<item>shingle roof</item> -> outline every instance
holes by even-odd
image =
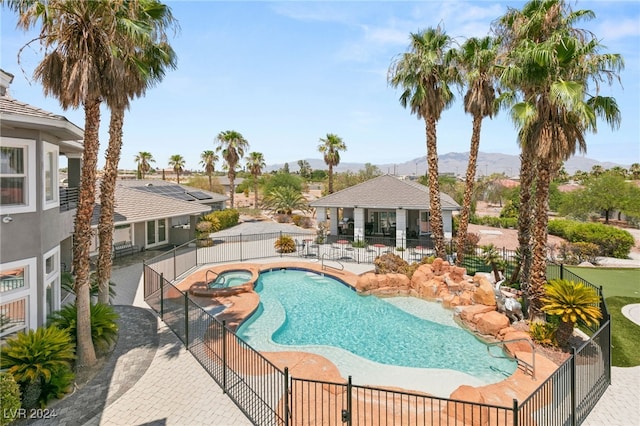
[[[210,211],[210,208],[203,204],[178,200],[162,195],[158,195],[120,186],[116,186],[115,195],[115,201],[114,224],[118,224],[131,223],[164,218],[188,215],[198,215]],[[92,221],[92,225],[97,225],[99,221],[100,207],[99,198],[97,195]]]
[[[343,207],[351,208],[355,207],[374,208],[394,208],[429,210],[430,206],[429,188],[416,182],[402,180],[390,175],[383,175],[378,177],[321,198],[310,203],[312,207]],[[441,192],[442,210],[459,210],[461,206],[448,195]]]
[[[141,192],[154,194],[173,198],[178,200],[192,202],[198,202],[204,204],[211,204],[225,201],[229,198],[225,195],[200,189],[178,184],[170,181],[166,181],[158,179],[149,179],[145,180],[118,180],[117,186],[134,190]]]

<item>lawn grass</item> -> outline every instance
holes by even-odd
[[[619,367],[632,367],[640,365],[640,352],[637,347],[640,342],[640,326],[631,321],[622,314],[622,307],[629,304],[640,303],[640,297],[625,297],[615,296],[605,298],[611,317],[612,351],[612,365]]]
[[[622,314],[622,307],[628,304],[640,303],[640,268],[601,268],[565,266],[568,270],[592,284],[598,286],[602,286],[607,306],[611,315],[612,355],[612,365],[620,367],[640,366],[640,352],[638,348],[640,341],[640,326],[631,321]]]

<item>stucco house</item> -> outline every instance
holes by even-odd
[[[395,237],[397,246],[406,247],[406,239],[416,239],[422,235],[429,235],[431,231],[429,221],[430,201],[428,188],[416,182],[402,179],[386,174],[310,202],[310,206],[316,209],[318,223],[328,221],[331,235],[352,234],[354,239],[361,240],[370,235]],[[461,207],[449,195],[441,193],[442,212],[445,237],[451,239],[453,230],[453,211],[459,211]]]
[[[124,242],[131,243],[135,251],[146,250],[168,245],[179,245],[195,239],[195,225],[199,217],[212,211],[224,210],[227,196],[158,179],[144,180],[117,180],[115,194],[114,230],[113,243]],[[91,255],[96,255],[98,248],[97,228],[99,220],[100,210],[99,198],[98,196],[92,221],[94,232],[90,251]]]
[[[60,308],[60,276],[63,269],[71,265],[72,253],[73,225],[77,205],[83,147],[83,130],[64,117],[18,101],[10,96],[9,88],[14,76],[0,69],[0,295],[0,338],[28,328],[35,328],[45,323],[47,315]],[[66,187],[59,187],[59,159],[66,156],[68,171],[68,183]]]

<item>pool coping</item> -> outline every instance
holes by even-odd
[[[450,398],[510,407],[513,403],[513,399],[523,401],[530,396],[545,379],[556,371],[558,366],[542,354],[536,352],[536,375],[535,379],[518,367],[512,375],[499,382],[482,386],[461,385],[451,394]],[[234,263],[203,266],[183,279],[175,286],[184,292],[194,283],[193,278],[198,278],[209,270],[220,272],[242,269],[252,271],[252,287],[261,272],[277,269],[297,269],[327,275],[341,282],[356,291],[356,285],[359,275],[349,271],[323,268],[321,264],[310,262],[279,261],[266,263]],[[291,376],[307,379],[341,383],[346,381],[332,361],[320,355],[301,351],[266,352],[259,351],[262,355],[280,369],[288,368]],[[259,296],[253,291],[243,293],[219,297],[216,302],[228,306],[225,310],[216,315],[217,319],[224,322],[233,332],[258,309],[260,301]],[[531,363],[533,354],[526,352],[515,352],[514,356]],[[404,391],[424,393],[403,387]],[[455,311],[451,310],[453,316]]]

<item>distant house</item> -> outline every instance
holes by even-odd
[[[318,222],[324,222],[329,218],[330,233],[336,235],[342,232],[353,233],[355,239],[364,239],[368,235],[381,235],[395,237],[398,246],[406,246],[406,239],[430,234],[430,200],[428,188],[416,182],[400,179],[391,175],[383,175],[310,202],[310,206],[316,208]],[[442,212],[445,237],[451,238],[453,230],[452,216],[454,211],[459,211],[461,207],[447,194],[441,193]]]
[[[124,242],[130,243],[138,250],[145,250],[170,245],[180,245],[195,238],[195,226],[200,216],[209,212],[224,209],[227,196],[157,179],[151,180],[117,180],[115,195],[114,230],[113,243]],[[97,198],[92,225],[97,230],[100,211],[99,197]],[[98,246],[97,231],[92,238],[91,255],[97,254]]]
[[[10,96],[9,88],[14,76],[0,69],[0,217],[0,295],[0,339],[24,329],[36,328],[46,322],[47,315],[60,307],[61,292],[60,285],[61,272],[71,267],[72,253],[72,239],[79,187],[84,132],[81,128],[70,122],[64,117],[18,101]],[[66,156],[68,171],[66,186],[59,187],[59,159]]]

